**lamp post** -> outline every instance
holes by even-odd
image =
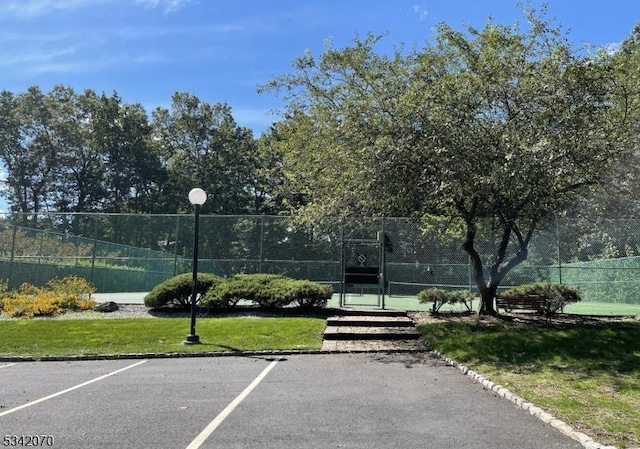
[[[194,205],[195,212],[194,225],[194,242],[192,272],[192,290],[191,301],[190,332],[182,344],[199,344],[200,340],[195,329],[196,319],[197,283],[197,270],[198,258],[199,236],[199,223],[200,207],[206,202],[207,196],[205,192],[200,188],[195,188],[190,191],[188,196],[190,203]]]

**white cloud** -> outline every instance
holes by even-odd
[[[423,21],[427,18],[429,13],[426,4],[424,2],[420,4],[414,4],[413,8],[413,12],[417,15],[419,21]]]
[[[175,12],[183,8],[194,1],[192,0],[135,0],[137,5],[138,4],[151,8],[159,8],[163,9],[165,13],[170,13]]]
[[[57,11],[73,10],[96,5],[100,3],[104,3],[112,0],[3,0],[0,4],[0,16],[8,15],[22,19],[29,19],[47,15]]]
[[[31,19],[48,15],[60,11],[67,11],[96,6],[108,3],[127,3],[131,4],[129,0],[0,0],[0,17],[5,16],[9,16],[21,19]],[[150,8],[157,8],[161,9],[166,13],[171,13],[182,9],[196,0],[135,0],[135,4]]]
[[[62,57],[73,55],[77,50],[73,47],[69,47],[67,48],[63,48],[48,52],[36,53],[38,52],[25,52],[18,55],[4,55],[0,53],[0,67],[5,66],[3,67],[16,66],[23,66],[39,65],[52,60],[56,60]]]

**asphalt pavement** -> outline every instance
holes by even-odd
[[[228,357],[54,362],[0,363],[0,447],[10,446],[21,437],[43,436],[40,446],[69,449],[114,448],[196,448],[288,449],[313,448],[529,449],[582,448],[579,444],[510,402],[503,399],[428,353],[371,354],[323,354],[264,357]]]

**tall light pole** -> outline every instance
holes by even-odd
[[[200,339],[196,332],[197,290],[197,269],[198,259],[199,237],[199,223],[200,207],[206,202],[207,196],[204,190],[200,188],[194,188],[189,193],[188,197],[191,204],[194,205],[195,212],[194,223],[194,242],[192,272],[192,283],[190,332],[182,344],[200,344]]]

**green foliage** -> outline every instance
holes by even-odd
[[[37,86],[31,86],[23,93],[0,91],[0,162],[7,169],[6,198],[12,210],[30,215],[45,210],[81,212],[146,213],[174,213],[183,209],[185,187],[199,184],[211,195],[203,211],[221,213],[239,213],[256,212],[272,195],[273,182],[269,180],[277,168],[277,160],[257,149],[258,145],[250,129],[236,124],[228,104],[223,103],[209,104],[188,93],[178,92],[172,96],[170,109],[158,108],[149,115],[139,103],[125,103],[117,93],[99,94],[89,88],[80,94],[70,87],[56,85],[47,93]],[[123,233],[140,231],[131,227]]]
[[[275,78],[263,88],[284,91],[287,114],[279,129],[285,170],[292,188],[306,199],[299,211],[314,219],[337,216],[347,223],[355,217],[376,215],[442,217],[441,223],[430,223],[448,236],[464,236],[463,248],[471,260],[473,278],[482,296],[483,312],[491,313],[494,293],[509,271],[528,258],[528,246],[535,231],[547,225],[550,218],[572,206],[606,175],[610,164],[624,147],[610,144],[621,131],[615,122],[606,119],[611,99],[611,75],[607,70],[607,61],[590,56],[587,61],[570,47],[561,29],[545,17],[543,11],[524,10],[529,27],[522,30],[518,24],[506,26],[488,22],[484,28],[457,31],[445,24],[438,25],[434,41],[416,51],[389,55],[375,49],[382,37],[369,35],[341,49],[328,48],[318,58],[308,52],[295,62],[296,72]],[[335,173],[340,173],[342,182],[335,184]]]
[[[153,127],[155,136],[160,139],[167,158],[169,185],[173,187],[173,195],[181,195],[171,199],[178,204],[184,204],[181,192],[188,191],[189,186],[197,185],[203,188],[211,198],[203,207],[203,212],[222,214],[247,213],[253,205],[253,195],[259,163],[259,154],[256,150],[257,146],[250,129],[238,125],[233,118],[230,105],[223,103],[210,104],[187,92],[177,92],[172,96],[171,109],[157,108],[153,113]]]
[[[292,280],[288,281],[289,287],[292,291],[293,300],[300,308],[304,309],[321,308],[326,306],[333,293],[333,288],[329,285],[321,285],[317,283],[306,280]]]
[[[500,294],[503,296],[524,296],[533,295],[543,297],[547,302],[547,310],[552,314],[562,310],[567,304],[580,302],[582,298],[580,292],[577,288],[563,284],[554,284],[541,282],[522,285],[505,291]]]
[[[236,306],[240,300],[246,301],[259,307],[271,309],[285,307],[295,303],[298,307],[307,309],[326,306],[332,294],[331,286],[323,286],[307,280],[297,280],[274,274],[240,274],[227,279],[208,292],[203,299],[203,305],[212,308],[228,308]]]
[[[438,288],[429,288],[419,292],[417,296],[419,302],[425,304],[432,303],[432,312],[437,313],[443,305],[448,304],[452,305],[459,304],[464,304],[467,309],[470,310],[469,302],[473,299],[473,295],[467,290],[446,290]]]
[[[184,273],[169,279],[154,287],[144,298],[144,302],[147,307],[158,308],[168,306],[175,306],[183,308],[187,308],[191,304],[191,300],[193,281],[192,273]],[[201,298],[213,287],[223,281],[223,278],[209,273],[198,273],[196,289],[197,291],[197,301],[200,302]]]

